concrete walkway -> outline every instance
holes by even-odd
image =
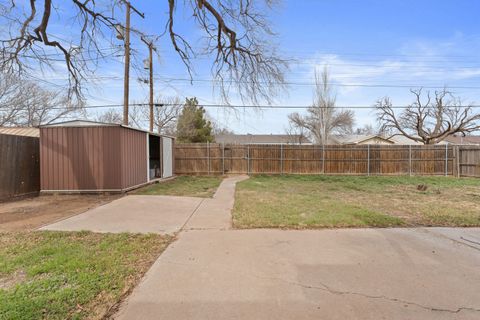
[[[136,233],[148,233],[173,234],[183,229],[229,229],[231,225],[231,212],[234,202],[235,183],[248,178],[247,176],[226,177],[220,185],[212,199],[207,199],[190,197],[135,195],[130,195],[86,212],[41,228],[40,230],[71,231],[80,231],[85,230],[104,233],[108,232],[113,233],[127,232]]]
[[[410,319],[480,319],[480,229],[366,229],[301,231],[263,230],[202,230],[181,232],[179,239],[162,254],[117,314],[117,319]]]
[[[86,212],[44,227],[39,230],[72,231],[80,231],[85,230],[104,233],[119,233],[123,232],[140,233],[149,233],[172,234],[180,230],[185,223],[202,202],[202,198],[185,197],[129,195],[102,206],[93,209]]]
[[[233,177],[229,177],[224,179],[212,199],[205,199],[199,207],[195,214],[189,219],[184,228],[185,230],[199,229],[203,230],[208,229],[222,229],[220,230],[230,229],[232,224],[232,219],[231,212],[233,208],[236,183],[248,179],[248,176],[235,176]]]

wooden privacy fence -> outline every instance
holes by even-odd
[[[457,163],[459,176],[466,177],[480,177],[480,146],[463,146],[459,148],[459,158]]]
[[[40,188],[39,144],[39,138],[31,137],[8,135],[0,134],[0,200],[5,200],[14,197],[38,193]]]
[[[382,145],[357,145],[353,146],[339,145],[273,145],[195,144],[178,144],[175,150],[176,174],[308,174],[351,175],[436,175],[453,176],[466,175],[475,176],[471,168],[478,169],[479,150],[475,152],[477,167],[467,162],[472,160],[474,156],[461,155],[462,159],[468,157],[463,164],[456,161],[463,150],[456,146],[438,145],[434,146]],[[480,176],[477,169],[476,173]]]

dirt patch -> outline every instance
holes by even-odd
[[[75,215],[96,207],[110,202],[122,196],[120,195],[45,195],[37,197],[12,202],[0,203],[0,231],[8,231],[33,230],[46,224]]]
[[[26,277],[26,273],[24,271],[20,270],[18,271],[17,271],[12,274],[4,276],[0,276],[0,289],[7,290],[14,287],[16,285],[21,283],[25,281]]]

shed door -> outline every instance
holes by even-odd
[[[164,178],[173,176],[173,162],[172,155],[173,157],[172,146],[172,139],[163,137],[162,140],[162,146],[163,150],[162,154],[163,158],[163,173],[162,177],[164,177]]]

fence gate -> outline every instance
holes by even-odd
[[[162,137],[162,150],[163,168],[162,177],[165,178],[173,176],[173,146],[172,139],[167,137]]]

